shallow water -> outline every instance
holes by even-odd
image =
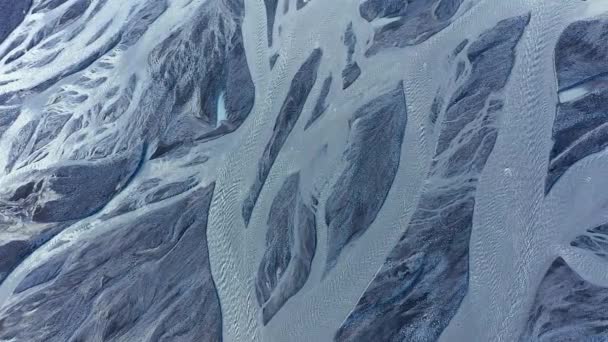
[[[602,76],[608,71],[608,8],[602,1],[476,0],[377,1],[215,0],[34,0],[21,22],[0,27],[10,33],[0,43],[0,323],[0,341],[370,341],[605,341],[608,251],[605,165],[608,161],[608,97]],[[347,73],[356,63],[361,75]]]

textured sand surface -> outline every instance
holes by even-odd
[[[303,341],[526,341],[608,341],[608,95],[608,4],[601,0],[45,0],[0,1],[0,342],[122,341]]]

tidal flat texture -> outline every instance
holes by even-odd
[[[515,48],[529,20],[530,16],[520,16],[499,22],[494,28],[483,33],[467,48],[467,57],[472,69],[469,77],[452,97],[446,110],[428,180],[406,233],[402,236],[344,324],[336,334],[335,341],[367,341],[377,338],[384,341],[432,341],[437,339],[457,310],[468,289],[468,254],[474,209],[477,181],[494,146],[497,135],[497,122],[501,113],[502,101],[489,98],[505,86],[515,61]]]
[[[325,221],[328,227],[328,253],[326,267],[326,273],[335,266],[343,248],[361,236],[369,227],[375,219],[384,203],[399,168],[401,151],[407,120],[407,113],[403,87],[401,82],[397,87],[374,99],[358,109],[349,121],[350,130],[349,139],[343,158],[346,165],[333,187],[326,206]]]
[[[578,236],[571,242],[571,246],[587,250],[592,252],[599,257],[608,261],[608,224],[604,224],[599,226],[589,229],[583,234]]]
[[[271,210],[269,214],[265,253],[260,264],[256,281],[256,293],[258,302],[262,308],[264,325],[268,322],[280,309],[288,299],[294,295],[302,288],[308,277],[316,247],[316,222],[315,213],[311,203],[306,203],[300,192],[300,174],[296,173],[288,176],[272,203]]]
[[[606,307],[608,300],[608,288],[595,285],[582,278],[574,271],[568,265],[561,257],[551,264],[538,288],[527,322],[525,329],[519,341],[554,341],[558,342],[573,341],[603,341],[608,339],[608,325],[606,321],[608,314]]]
[[[345,46],[347,50],[347,64],[342,72],[343,86],[342,85],[343,90],[349,88],[360,76],[362,71],[357,62],[353,58],[356,50],[357,38],[355,33],[353,29],[352,21],[347,27],[343,38]]]
[[[242,215],[246,225],[248,224],[254,207],[271,169],[281,149],[299,118],[302,112],[303,108],[316,81],[318,69],[323,55],[322,50],[316,48],[301,66],[293,77],[286,97],[278,114],[273,130],[273,134],[270,138],[259,161],[256,177],[243,204],[242,211]]]
[[[558,82],[558,94],[559,100],[553,128],[553,136],[554,144],[550,154],[551,162],[549,167],[546,188],[547,193],[565,172],[577,162],[589,155],[603,151],[608,144],[608,106],[606,100],[608,96],[608,42],[601,38],[608,34],[608,20],[604,19],[574,22],[564,30],[555,48],[555,65]]]
[[[602,0],[352,0],[0,0],[0,342],[298,342],[321,341],[352,342],[483,342],[608,341],[608,177],[608,4]]]
[[[0,313],[1,330],[0,338],[33,341],[84,341],[90,339],[121,341],[131,341],[145,335],[154,341],[219,341],[221,337],[221,312],[219,302],[210,271],[205,236],[208,210],[214,187],[210,185],[156,211],[117,224],[108,222],[100,234],[56,253],[31,271],[19,282],[13,294],[16,301],[4,307]]]
[[[305,130],[310,127],[313,123],[321,117],[328,107],[327,101],[329,93],[330,93],[333,80],[333,76],[331,74],[326,77],[323,83],[322,88],[320,92],[313,110],[309,119],[306,123],[304,128]]]
[[[396,0],[364,0],[359,7],[361,17],[369,22],[390,18],[389,22],[376,28],[372,46],[365,52],[368,56],[376,54],[384,49],[392,47],[403,47],[421,44],[431,37],[449,26],[464,0],[410,0],[406,1]]]

